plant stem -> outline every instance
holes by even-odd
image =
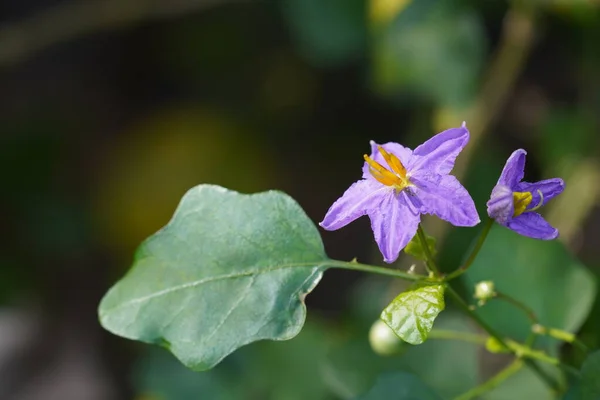
[[[523,360],[517,359],[510,364],[484,383],[474,388],[455,398],[454,400],[470,400],[476,398],[481,395],[493,389],[521,369],[523,365]]]
[[[452,287],[448,285],[446,288],[446,292],[450,295],[464,313],[475,322],[502,346],[509,351],[514,353],[515,351],[514,345],[512,346],[508,345],[506,341],[492,328],[475,313],[470,308],[468,305]],[[550,376],[535,363],[535,362],[528,358],[523,358],[523,362],[530,368],[553,390],[559,392],[559,387],[552,376]],[[529,351],[528,354],[516,354],[520,356],[530,356],[533,351]],[[534,357],[541,358],[537,352],[532,356]],[[552,360],[553,365],[556,365],[553,358]],[[545,358],[544,361],[549,362]]]
[[[433,272],[434,276],[439,277],[442,275],[436,264],[427,242],[425,233],[423,229],[421,224],[418,224],[417,234],[423,248],[426,258],[426,263],[430,271]]]
[[[481,345],[485,345],[487,338],[481,335],[458,331],[434,329],[429,332],[428,339],[436,339],[451,340],[462,341]]]
[[[474,247],[465,263],[453,272],[446,276],[445,280],[447,281],[455,278],[460,276],[466,272],[476,258],[486,239],[494,223],[494,220],[488,217]]]
[[[504,293],[496,291],[496,297],[509,303],[522,310],[527,316],[533,324],[538,324],[538,320],[536,315],[534,311],[528,306],[522,302]]]
[[[560,329],[554,328],[549,328],[539,324],[535,324],[532,328],[532,331],[537,334],[545,335],[550,336],[554,338],[571,344],[576,347],[586,354],[589,350],[587,346],[577,338],[575,334]]]
[[[326,266],[334,268],[340,268],[365,272],[394,277],[406,280],[415,281],[428,278],[423,275],[409,273],[395,269],[364,264],[353,261],[349,262],[334,260],[330,260],[323,264]]]
[[[502,346],[506,349],[510,351],[510,348],[502,337],[492,328],[475,313],[471,309],[468,305],[452,287],[448,285],[446,288],[446,293],[448,293],[463,312],[483,329]]]
[[[539,321],[534,311],[528,306],[522,302],[502,292],[496,292],[496,296],[497,298],[508,302],[520,309],[525,313],[532,323],[532,332],[535,334],[550,336],[554,338],[571,344],[586,354],[589,350],[586,345],[577,338],[575,334],[556,328],[549,328],[539,324]]]
[[[508,345],[513,353],[519,357],[534,359],[556,366],[560,365],[560,360],[548,355],[544,352],[539,350],[535,350],[528,346],[524,344],[519,343],[512,340],[506,340],[507,345]]]

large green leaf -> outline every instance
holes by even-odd
[[[445,307],[444,296],[444,286],[441,284],[429,284],[425,285],[418,285],[398,295],[382,312],[380,318],[402,339],[411,344],[420,344],[424,342],[433,326],[433,322],[437,316]]]
[[[581,378],[580,387],[582,400],[596,400],[600,399],[600,349],[587,357],[582,366],[581,371]]]
[[[428,387],[417,377],[409,373],[401,372],[396,373],[387,373],[381,376],[377,381],[374,387],[367,393],[356,400],[442,400],[433,390]]]
[[[295,201],[283,193],[271,191],[252,195],[243,195],[214,185],[200,185],[187,192],[169,224],[144,242],[138,250],[132,270],[106,294],[99,307],[100,321],[106,329],[120,336],[165,346],[188,367],[198,370],[211,368],[226,356],[241,346],[260,339],[287,340],[298,334],[304,322],[306,313],[304,298],[320,280],[327,258],[317,229]]]

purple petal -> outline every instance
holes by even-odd
[[[385,262],[390,263],[394,262],[398,257],[401,250],[405,247],[415,234],[420,221],[419,206],[415,205],[413,200],[408,197],[405,191],[401,192],[397,194],[393,191],[386,194],[379,208],[368,212],[371,220],[371,226],[378,246],[383,256]]]
[[[378,208],[383,200],[386,193],[393,192],[393,188],[385,186],[374,180],[360,180],[351,185],[341,197],[330,207],[323,220],[318,224],[327,230],[336,230],[346,225],[364,215],[371,210]]]
[[[533,183],[525,182],[521,182],[516,186],[516,191],[523,192],[531,192],[533,197],[532,201],[528,208],[533,208],[544,204],[564,191],[565,185],[563,180],[559,178],[553,178]],[[542,200],[538,191],[542,193],[543,197],[543,204],[540,204]]]
[[[544,240],[551,240],[557,238],[559,234],[558,230],[550,225],[540,214],[533,212],[526,212],[509,221],[506,226],[518,233],[524,236]]]
[[[424,168],[428,169],[439,174],[448,174],[453,168],[456,158],[469,141],[469,132],[465,124],[459,128],[454,128],[446,130],[434,136],[421,145],[416,148],[413,153],[416,157],[413,163],[410,167],[412,171]]]
[[[411,188],[422,204],[421,212],[426,213],[433,214],[451,223],[456,226],[473,226],[479,223],[480,221],[474,202],[467,191],[454,176],[423,172],[411,176],[410,180],[415,187]]]
[[[406,167],[411,160],[412,156],[412,150],[397,143],[389,142],[381,145],[387,152],[393,154],[400,159],[401,163]],[[370,141],[371,148],[371,152],[370,157],[377,162],[388,169],[391,170],[387,163],[381,154],[378,149],[378,144],[373,141]],[[365,162],[363,166],[363,179],[374,179],[370,173],[368,164]]]
[[[487,203],[487,211],[489,216],[504,226],[514,214],[514,203],[513,192],[509,187],[502,185],[496,185],[492,191],[490,199]]]
[[[517,184],[523,179],[524,175],[524,169],[526,156],[527,152],[523,149],[519,149],[514,151],[508,159],[504,167],[500,177],[497,184],[501,184],[510,188],[514,191]]]

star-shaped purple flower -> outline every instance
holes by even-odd
[[[557,229],[553,227],[539,214],[535,211],[550,200],[560,194],[564,189],[565,185],[563,179],[555,178],[532,183],[522,182],[527,151],[520,149],[512,153],[506,163],[499,179],[491,194],[491,197],[487,204],[488,215],[502,225],[522,235],[538,239],[549,240],[557,238],[559,233]]]
[[[381,145],[371,142],[371,156],[364,155],[363,179],[356,182],[331,206],[320,225],[327,230],[336,230],[364,215],[369,215],[374,236],[385,262],[392,263],[416,233],[422,213],[433,214],[457,226],[474,226],[480,222],[474,203],[468,192],[450,172],[458,155],[469,140],[469,133],[464,122],[462,127],[443,131],[416,148],[414,151],[399,144],[391,142]]]

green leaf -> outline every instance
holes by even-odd
[[[426,260],[427,258],[425,251],[418,236],[419,235],[415,235],[407,245],[404,249],[405,253],[410,255],[417,259],[422,260]],[[435,247],[436,245],[436,239],[433,237],[426,234],[425,233],[427,245],[432,256],[435,256],[437,252]]]
[[[370,391],[355,400],[413,400],[442,400],[432,389],[427,386],[416,376],[409,373],[400,372],[394,373],[387,373],[380,376],[375,385]]]
[[[200,185],[187,192],[169,224],[144,242],[137,251],[131,271],[104,296],[99,308],[100,321],[107,330],[124,337],[165,346],[185,365],[196,370],[209,369],[239,347],[261,339],[286,340],[296,336],[302,328],[306,313],[304,298],[319,282],[327,260],[318,231],[297,203],[285,194],[272,191],[251,195],[242,194],[212,185]]]
[[[584,362],[581,369],[581,383],[580,381],[581,400],[596,400],[600,399],[600,350],[598,350],[588,356]]]
[[[432,328],[434,320],[445,307],[444,298],[444,286],[441,284],[430,284],[426,285],[419,285],[402,293],[393,300],[382,312],[380,318],[402,339],[411,344],[420,344],[424,342]]]

